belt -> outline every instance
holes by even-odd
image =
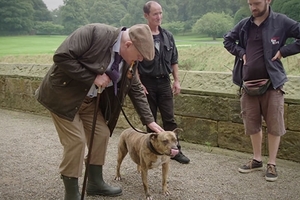
[[[169,75],[160,75],[156,76],[146,75],[141,75],[141,78],[154,79],[160,79],[169,78]]]

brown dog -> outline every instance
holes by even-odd
[[[177,147],[176,131],[181,130],[177,128],[173,131],[167,131],[156,133],[143,134],[136,131],[131,128],[125,130],[121,133],[118,147],[118,151],[117,168],[115,180],[121,180],[120,169],[121,164],[124,158],[128,153],[133,161],[137,164],[137,168],[141,175],[144,188],[147,200],[151,200],[152,198],[149,192],[148,182],[147,178],[148,170],[162,165],[162,187],[164,195],[168,195],[170,194],[167,188],[167,178],[169,167],[170,158],[176,155],[179,151]]]

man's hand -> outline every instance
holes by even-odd
[[[146,88],[142,83],[141,85],[142,87],[145,95],[149,94]]]
[[[157,133],[164,131],[164,129],[163,129],[155,122],[151,122],[151,123],[147,125],[151,130]]]
[[[243,62],[244,66],[246,63],[246,54],[244,54],[243,56],[243,60],[244,64]]]
[[[175,95],[179,94],[181,90],[180,83],[179,81],[174,81],[173,83],[172,90],[174,95]]]
[[[274,61],[278,59],[279,61],[282,57],[282,56],[280,52],[281,51],[277,51],[277,52],[273,58],[272,57],[272,61]]]
[[[94,84],[98,86],[99,87],[106,88],[107,86],[111,81],[111,79],[104,73],[105,74],[101,75],[100,74],[96,76],[96,79],[94,80]]]

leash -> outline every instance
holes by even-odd
[[[126,115],[124,110],[123,109],[119,98],[117,97],[119,96],[116,96],[120,107],[123,114],[126,120],[131,127],[132,128],[137,132],[145,134],[150,134],[147,132],[141,131],[135,128],[131,123]],[[166,154],[159,153],[154,147],[151,142],[150,136],[147,141],[147,146],[151,152],[157,155],[164,155]]]
[[[136,131],[140,133],[147,134],[147,132],[141,131],[135,128],[130,122],[122,107],[121,101],[120,100],[117,94],[117,91],[115,91],[115,96],[117,99],[118,103],[125,118],[128,123],[131,127],[132,128]],[[129,68],[127,72],[127,77],[128,79],[132,79],[134,71],[133,68],[134,63],[135,65],[135,61],[132,61]],[[115,82],[113,82],[115,88],[116,87],[117,89],[117,83]],[[113,78],[108,74],[107,74],[110,78],[111,79]],[[106,114],[105,112],[105,116],[106,118]],[[110,106],[110,105],[111,104],[107,105]]]
[[[145,134],[148,134],[148,132],[142,131],[139,130],[134,127],[129,120],[126,114],[125,115],[125,111],[123,110],[121,102],[118,96],[116,95],[119,105],[124,116],[126,120],[131,127],[132,128],[137,132]]]
[[[129,120],[124,110],[123,110],[121,102],[118,96],[116,94],[115,96],[117,99],[119,107],[120,106],[122,113],[124,116],[127,122],[130,126],[133,129],[137,132],[145,134],[148,134],[148,132],[146,132],[136,129]],[[110,117],[110,116],[107,114],[111,112],[111,108],[110,99],[109,101],[108,99],[108,101],[105,112],[104,113],[104,117],[107,121],[105,122],[109,122],[108,121]],[[109,99],[109,98],[108,94],[105,91],[104,94]]]

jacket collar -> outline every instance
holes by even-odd
[[[161,26],[159,26],[159,30],[161,35],[162,35],[163,41],[164,46],[168,47],[168,49],[169,49],[171,45],[170,46],[170,42],[165,29],[161,28]]]
[[[274,13],[269,5],[269,14],[267,18],[262,22],[262,24],[267,22],[269,18],[273,18],[274,17]],[[249,20],[252,24],[254,21],[254,17],[251,15],[249,19]]]

